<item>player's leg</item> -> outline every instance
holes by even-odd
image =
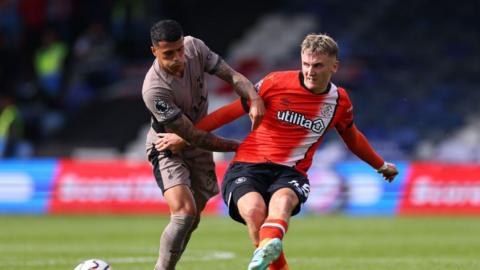
[[[182,252],[185,250],[193,232],[196,230],[200,222],[201,215],[209,200],[211,198],[219,193],[218,183],[215,171],[215,164],[213,160],[213,153],[206,151],[202,151],[193,157],[185,160],[188,167],[192,169],[190,170],[191,180],[191,187],[193,194],[197,211],[196,213],[195,220],[187,235]]]
[[[159,157],[158,152],[153,151],[149,158],[153,166],[153,170],[157,183],[163,192],[171,213],[169,224],[165,227],[160,240],[159,256],[155,268],[157,270],[168,270],[175,269],[175,266],[181,256],[185,240],[191,228],[195,222],[197,211],[194,198],[190,189],[190,174],[183,161],[177,157]]]
[[[299,203],[299,200],[295,192],[289,188],[282,188],[274,193],[269,204],[269,215],[264,224],[262,224],[260,232],[260,239],[265,239],[262,241],[270,241],[267,239],[274,239],[276,238],[282,240],[288,229],[288,224],[292,211],[296,208]],[[283,249],[278,258],[273,261],[268,268],[271,270],[288,270],[288,265],[283,251]]]
[[[270,264],[270,269],[288,269],[285,257],[282,251],[282,240],[288,228],[288,224],[292,210],[298,205],[299,200],[295,192],[289,188],[281,188],[273,193],[269,203],[268,216],[265,221],[261,226],[259,232],[259,246],[254,255],[249,265],[249,269],[266,269]]]
[[[267,194],[268,182],[263,175],[266,173],[255,164],[237,162],[231,165],[226,171],[222,185],[222,196],[229,209],[230,216],[235,220],[246,225],[248,232],[253,244],[257,247],[259,240],[258,235],[258,231],[265,218],[267,213],[266,202],[266,198],[264,194]]]
[[[294,209],[296,208],[300,201],[296,193],[290,188],[281,188],[273,193],[269,203],[269,210],[268,219],[276,219],[283,220],[288,223],[289,220]]]
[[[160,241],[159,257],[155,267],[156,270],[166,270],[175,269],[175,266],[180,258],[186,245],[185,243],[191,233],[191,229],[197,221],[197,213],[194,199],[189,187],[185,185],[179,185],[168,189],[163,193],[171,212],[170,221],[163,231]]]
[[[271,263],[269,267],[270,270],[288,270],[288,265],[282,247],[282,241],[288,229],[288,224],[291,216],[295,215],[300,211],[301,203],[304,203],[307,199],[309,192],[309,182],[307,178],[294,169],[288,168],[278,168],[274,171],[277,171],[277,180],[270,186],[269,190],[272,194],[269,204],[269,214],[264,224],[262,224],[260,231],[260,239],[261,245],[268,245],[272,240],[269,239],[276,239],[280,240],[280,244],[277,244],[282,250],[278,258]],[[274,243],[279,243],[275,240]]]
[[[180,255],[184,252],[187,246],[194,231],[197,229],[201,219],[201,214],[207,203],[208,199],[199,199],[196,195],[197,194],[194,195],[197,208],[197,213],[195,217],[195,219],[192,225],[185,238]]]
[[[240,215],[244,220],[247,226],[248,233],[251,240],[256,248],[259,244],[259,230],[261,225],[264,221],[266,217],[267,213],[266,204],[263,197],[257,192],[248,192],[239,198],[236,204]]]

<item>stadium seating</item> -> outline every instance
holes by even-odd
[[[255,82],[270,71],[299,68],[299,44],[304,35],[311,32],[326,33],[334,37],[340,45],[340,71],[333,77],[336,83],[347,88],[354,103],[356,123],[382,155],[389,159],[439,159],[449,161],[479,161],[480,142],[469,135],[477,133],[473,119],[480,114],[480,94],[477,90],[480,56],[479,34],[476,21],[480,4],[474,1],[455,3],[454,12],[448,2],[423,0],[419,1],[380,0],[372,1],[337,1],[333,0],[313,1],[269,1],[256,7],[247,8],[252,17],[219,12],[224,6],[211,7],[216,17],[199,24],[188,12],[180,16],[188,34],[196,35],[204,39],[234,67]],[[95,13],[86,14],[95,1],[82,1],[71,16],[88,15],[75,23],[48,17],[70,53],[62,70],[64,92],[59,100],[45,99],[38,87],[32,67],[19,65],[13,76],[1,73],[0,91],[14,96],[25,123],[25,139],[32,141],[37,156],[73,155],[77,146],[86,147],[112,148],[126,156],[140,157],[141,137],[139,132],[148,122],[140,97],[140,89],[144,74],[152,59],[145,47],[145,41],[138,38],[139,34],[146,35],[149,24],[163,12],[167,13],[186,6],[189,1],[179,1],[169,6],[149,0],[137,7],[145,16],[134,16],[131,28],[120,29],[125,18],[115,17],[111,9],[124,8],[103,3]],[[2,52],[1,66],[10,66],[7,56],[19,55],[20,63],[31,63],[41,32],[20,24],[24,10],[10,6],[2,11],[2,27],[0,31],[0,48]],[[82,76],[73,54],[80,50],[89,26],[99,22],[106,26],[105,39],[110,52],[115,52],[115,66],[109,65],[110,61],[103,61],[107,71],[100,77]],[[231,89],[213,76],[209,81],[211,110],[235,98]],[[217,131],[223,136],[241,138],[249,131],[248,119],[245,118]],[[118,121],[118,111],[128,107],[129,118],[123,124],[122,132],[113,127]],[[210,31],[215,21],[233,21],[228,30]],[[97,136],[89,137],[81,133],[86,128],[95,129]],[[23,32],[31,39],[26,45],[18,36]],[[112,24],[99,19],[112,17]],[[340,143],[334,135],[330,143]],[[61,26],[69,26],[71,31],[66,31]],[[21,55],[16,47],[25,49]],[[48,27],[44,21],[39,27]],[[99,136],[116,139],[105,140]],[[195,5],[199,10],[206,7]],[[68,9],[59,11],[69,13]]]

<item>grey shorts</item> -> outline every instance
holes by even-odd
[[[196,151],[195,155],[192,155],[187,158],[180,154],[166,155],[164,153],[160,153],[154,149],[152,149],[148,157],[149,160],[152,165],[155,178],[158,185],[163,193],[170,188],[179,185],[187,185],[191,189],[196,201],[199,202],[205,202],[212,197],[218,194],[219,190],[212,153],[205,151]]]

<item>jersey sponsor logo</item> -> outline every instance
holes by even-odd
[[[278,111],[277,114],[277,119],[286,122],[303,127],[312,131],[319,134],[323,132],[325,128],[325,124],[324,124],[322,119],[309,120],[303,114],[292,111],[286,110],[288,111]]]

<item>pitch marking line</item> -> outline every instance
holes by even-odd
[[[226,251],[208,251],[210,252],[200,254],[196,257],[195,254],[186,254],[182,258],[183,261],[201,261],[224,260],[230,260],[236,257],[235,253]],[[34,267],[47,266],[71,265],[73,260],[61,259],[46,259],[44,260],[15,261],[2,262],[3,265],[14,266],[30,266]],[[154,263],[157,258],[152,256],[153,257],[116,257],[104,259],[111,265],[120,264],[147,263],[147,262]],[[79,259],[78,264],[83,260],[88,258]],[[74,262],[74,264],[78,262]]]

